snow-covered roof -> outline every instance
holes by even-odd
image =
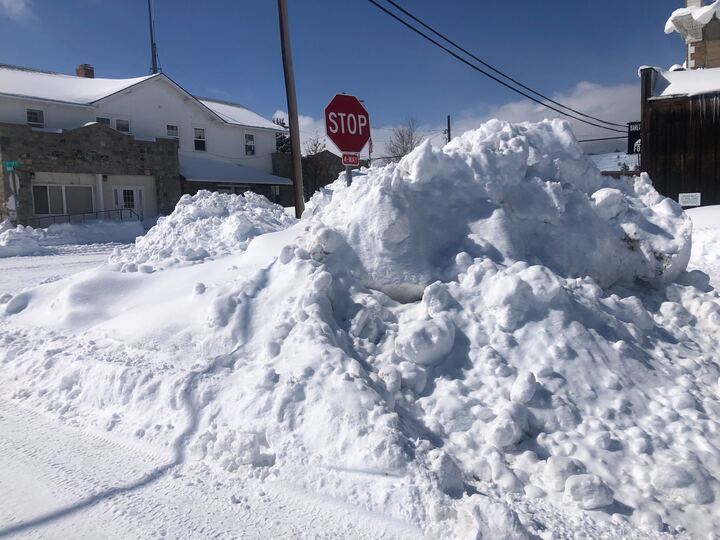
[[[232,124],[246,126],[259,127],[279,131],[286,131],[280,126],[239,104],[226,101],[213,100],[205,98],[197,98],[202,103],[225,121]]]
[[[84,105],[88,105],[158,75],[124,79],[89,78],[35,70],[0,64],[0,94]]]
[[[696,6],[677,9],[672,13],[665,26],[665,33],[669,34],[675,31],[679,33],[689,41],[698,41],[702,39],[702,28],[712,20],[716,16],[720,16],[720,0],[717,0],[706,6]]]
[[[231,161],[179,153],[179,163],[180,173],[190,182],[215,182],[231,184],[255,184],[278,185],[289,185],[293,183],[287,178],[278,176]]]
[[[162,73],[142,77],[122,79],[88,78],[15,66],[0,64],[0,95],[12,96],[81,105],[90,105],[102,99],[152,78],[163,78],[169,81],[181,91],[190,96],[182,87]],[[275,130],[281,132],[285,129],[241,105],[229,102],[195,97],[199,101],[221,120],[230,124]]]
[[[651,97],[689,96],[720,92],[720,68],[699,69],[676,71],[666,71],[658,68],[654,68],[658,76],[655,79],[651,93]]]

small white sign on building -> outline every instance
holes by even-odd
[[[696,207],[701,206],[701,193],[679,193],[678,200],[679,204],[683,207]]]

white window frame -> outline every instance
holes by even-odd
[[[45,126],[44,109],[38,109],[26,108],[26,115],[27,125],[38,128],[44,128]],[[32,122],[29,117],[30,113],[39,113],[42,120],[41,122]]]
[[[115,121],[115,128],[118,132],[123,133],[132,133],[132,127],[131,122],[129,119],[121,118],[116,118]],[[128,128],[128,130],[126,131],[119,129],[118,124],[118,122],[127,122]]]
[[[174,139],[178,141],[178,146],[180,146],[180,125],[178,124],[166,124],[165,129],[166,127],[165,132],[166,138]],[[174,127],[176,131],[176,135],[171,135],[169,129],[167,129],[171,127]]]
[[[249,133],[244,134],[245,144],[245,156],[256,156],[256,147],[255,134]],[[251,142],[249,142],[249,137],[250,139]]]
[[[54,216],[67,215],[66,187],[74,187],[91,188],[92,211],[88,213],[95,213],[95,189],[92,185],[72,184],[68,186],[62,184],[32,183],[31,187],[33,210],[33,216]],[[61,188],[62,198],[62,213],[58,214],[48,213],[50,214],[38,214],[35,207],[35,199],[33,189],[35,187],[47,187],[48,206],[48,210],[50,210],[50,187],[57,187]]]
[[[136,208],[132,209],[134,211],[143,219],[144,213],[144,187],[140,186],[131,186],[125,185],[123,186],[113,186],[113,205],[115,210],[127,209],[125,206],[119,206],[120,198],[123,190],[129,190],[137,193],[137,198],[134,200]]]
[[[203,127],[193,127],[193,150],[198,151],[207,152],[207,138],[206,129]],[[197,149],[197,141],[203,141],[204,149]],[[202,131],[202,137],[197,137],[197,130]]]
[[[96,123],[110,127],[112,126],[112,122],[111,118],[107,117],[96,117]],[[104,122],[100,120],[105,120],[108,122]]]

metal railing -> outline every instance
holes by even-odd
[[[122,209],[118,209],[81,213],[41,216],[22,220],[24,225],[30,225],[36,228],[46,227],[53,224],[60,223],[71,223],[76,224],[94,220],[134,221],[140,221],[141,217],[133,209],[126,208]]]

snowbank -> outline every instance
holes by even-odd
[[[249,191],[242,196],[200,190],[195,196],[184,195],[170,216],[160,218],[157,224],[143,238],[138,238],[133,248],[116,252],[110,259],[116,268],[126,271],[135,271],[141,266],[147,270],[189,264],[244,250],[252,239],[259,235],[284,229],[296,221],[287,215],[282,207],[272,203],[262,196]]]
[[[70,244],[130,243],[145,232],[140,222],[119,222],[99,221],[83,224],[54,224],[44,229],[36,229],[29,226],[20,225],[13,227],[8,220],[0,224],[0,257],[35,255],[46,253],[46,247]]]
[[[544,265],[563,277],[591,277],[604,288],[618,282],[646,281],[653,284],[670,283],[685,269],[690,255],[691,223],[678,204],[657,194],[646,175],[634,180],[618,181],[602,177],[576,143],[567,123],[559,121],[515,125],[492,121],[453,140],[441,151],[425,143],[398,164],[368,171],[367,179],[344,191],[341,180],[332,187],[332,200],[320,193],[309,210],[324,223],[340,232],[359,258],[371,282],[383,288],[423,288],[436,280],[445,281],[456,278],[462,266],[455,258],[485,258],[508,265],[518,261]]]
[[[342,179],[316,195],[299,223],[256,196],[234,197],[205,193],[183,198],[176,212],[114,261],[118,268],[149,264],[166,271],[147,274],[100,269],[16,295],[5,306],[6,320],[25,327],[52,326],[55,338],[46,342],[27,329],[27,338],[6,339],[7,352],[0,352],[5,386],[23,403],[136,438],[181,449],[189,461],[201,461],[219,474],[273,477],[305,491],[332,497],[422,527],[430,536],[523,538],[540,536],[629,538],[656,537],[659,531],[703,534],[719,528],[720,432],[716,352],[720,346],[720,304],[702,276],[685,270],[690,255],[691,223],[678,205],[656,193],[647,177],[622,182],[602,177],[580,149],[566,123],[558,121],[516,125],[493,121],[437,150],[425,144],[395,165],[370,169],[346,188]],[[117,352],[106,336],[123,342]]]

